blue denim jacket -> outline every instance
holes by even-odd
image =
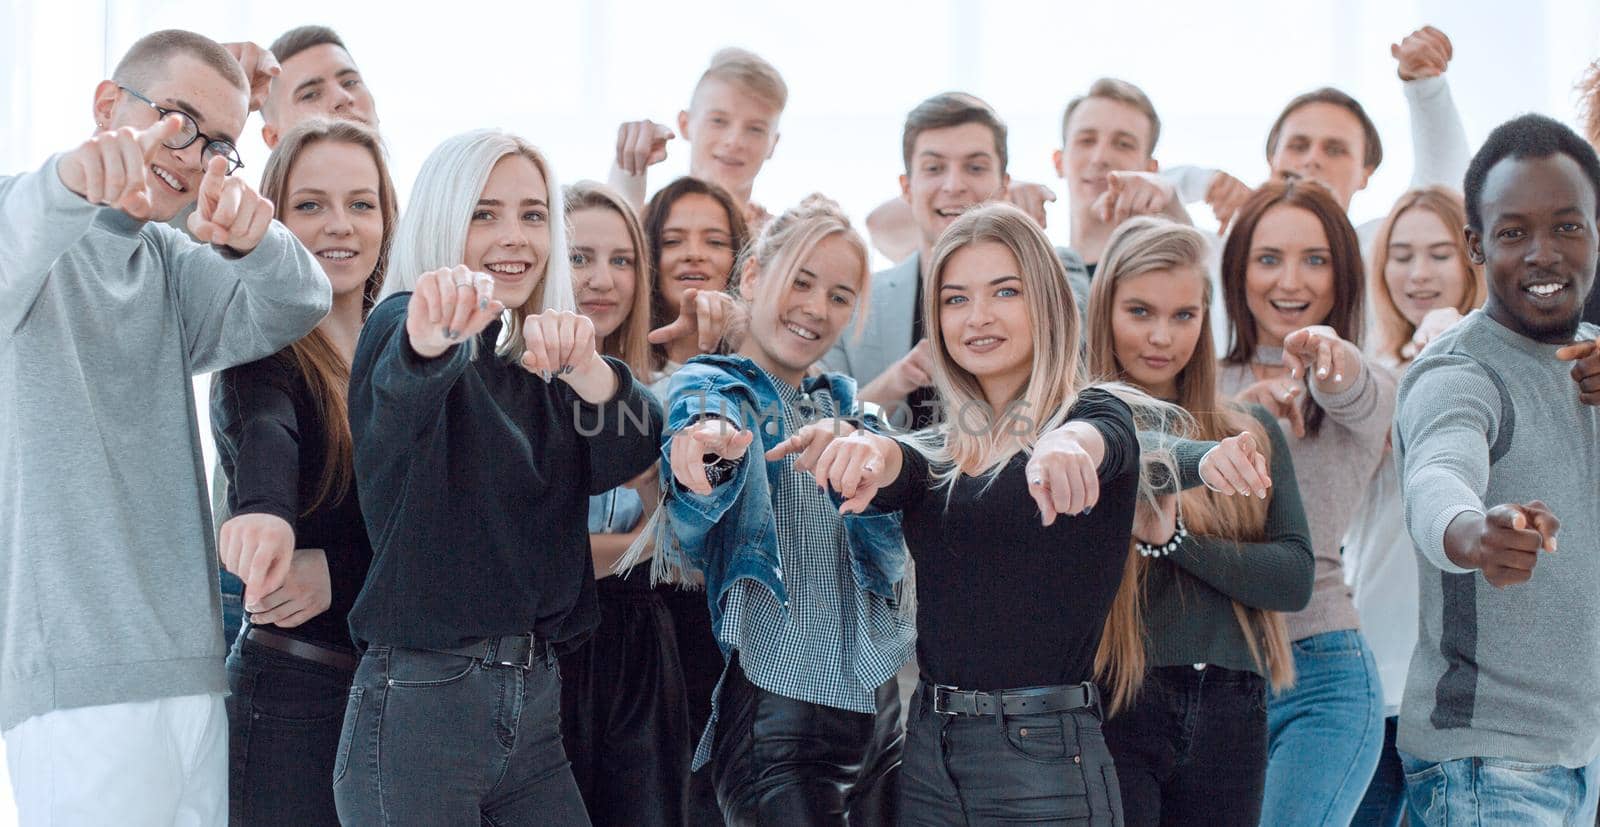
[[[782,421],[782,402],[770,378],[749,359],[739,356],[706,355],[693,358],[672,376],[667,395],[667,421],[662,449],[663,530],[657,537],[657,553],[665,567],[699,569],[704,575],[713,629],[721,629],[723,596],[740,578],[751,578],[770,589],[784,608],[789,602],[779,561],[776,520],[772,511],[773,491],[779,479],[780,464],[764,462],[763,453],[789,437]],[[757,435],[731,476],[704,497],[676,484],[670,469],[670,436],[708,414],[722,416]],[[897,585],[904,577],[907,554],[902,535],[900,513],[843,516],[853,575],[859,587],[893,602],[898,600]],[[878,430],[877,418],[858,414],[855,380],[839,373],[807,379],[801,390],[828,389],[841,415]]]

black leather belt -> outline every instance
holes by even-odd
[[[354,674],[359,664],[359,659],[356,655],[304,641],[268,630],[258,626],[249,626],[244,633],[246,640],[286,654]]]
[[[532,635],[515,635],[481,640],[458,648],[426,648],[422,650],[483,661],[484,666],[530,669],[539,661],[553,656],[547,642]]]
[[[935,712],[948,715],[991,716],[1003,711],[1005,715],[1052,713],[1087,708],[1098,709],[1100,701],[1097,688],[1091,682],[1077,685],[1027,688],[994,692],[967,691],[947,686],[930,684]]]

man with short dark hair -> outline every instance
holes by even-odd
[[[862,386],[861,399],[882,406],[895,426],[923,427],[937,419],[937,400],[932,388],[932,359],[927,338],[938,333],[927,329],[921,313],[923,270],[938,236],[967,209],[1005,198],[1010,179],[1007,171],[1007,127],[990,105],[973,95],[951,92],[928,98],[909,113],[903,130],[902,151],[906,172],[900,176],[901,200],[908,206],[918,233],[918,247],[904,261],[875,275],[864,329],[842,335],[825,360],[829,369],[853,376]],[[1087,311],[1088,275],[1076,253],[1057,247],[1082,315]]]
[[[289,30],[272,43],[269,49],[281,69],[273,79],[261,108],[263,140],[269,148],[275,147],[280,137],[306,119],[319,116],[337,120],[352,120],[377,129],[378,119],[374,98],[343,41],[335,31],[325,26],[309,25]]]
[[[226,48],[198,35],[173,29],[141,38],[94,93],[95,137],[28,174],[0,177],[0,386],[0,530],[0,721],[22,823],[123,824],[219,824],[227,821],[227,725],[222,699],[226,687],[216,594],[217,560],[208,520],[191,376],[268,356],[312,330],[331,305],[331,289],[319,266],[235,171],[242,165],[235,144],[246,119],[250,83]],[[199,199],[187,225],[199,244],[163,223]]]
[[[1407,527],[1422,559],[1420,628],[1401,708],[1397,739],[1413,818],[1426,825],[1593,824],[1600,777],[1600,601],[1600,415],[1594,345],[1600,329],[1579,321],[1600,257],[1600,157],[1569,128],[1543,116],[1525,115],[1496,128],[1472,160],[1464,181],[1469,255],[1484,270],[1489,292],[1486,304],[1431,342],[1407,372],[1400,387],[1393,443],[1404,496]]]

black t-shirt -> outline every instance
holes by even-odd
[[[211,422],[222,468],[229,482],[227,500],[231,516],[258,513],[276,515],[294,526],[296,548],[323,548],[329,569],[331,607],[295,628],[271,628],[282,634],[336,648],[353,649],[346,619],[366,576],[372,553],[353,480],[342,491],[336,490],[310,513],[301,513],[315,501],[321,486],[327,449],[326,422],[304,375],[298,370],[289,350],[219,373],[211,390]]]
[[[1137,487],[1140,450],[1129,407],[1108,393],[1091,388],[1082,392],[1068,416],[1094,425],[1107,445],[1099,471],[1100,497],[1087,516],[1060,517],[1047,529],[1027,488],[1024,453],[1012,458],[990,485],[985,477],[959,476],[947,502],[945,488],[932,489],[928,463],[916,450],[903,447],[904,463],[899,480],[876,495],[874,507],[902,511],[906,543],[916,562],[918,656],[923,676],[934,683],[981,691],[1080,683],[1093,678],[1093,661],[1128,552]]]
[[[478,337],[475,359],[464,343],[431,360],[413,352],[405,332],[408,292],[380,302],[365,325],[355,354],[350,389],[350,414],[355,443],[355,471],[374,551],[372,569],[351,613],[351,633],[358,642],[418,648],[457,647],[484,638],[533,632],[563,652],[583,642],[598,621],[587,521],[589,496],[607,491],[638,475],[658,459],[662,428],[661,406],[619,360],[607,358],[619,381],[617,395],[599,406],[584,402],[563,380],[542,380],[492,352],[502,325],[496,320]]]

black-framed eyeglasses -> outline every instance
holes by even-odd
[[[183,111],[164,108],[142,94],[120,84],[118,88],[155,109],[161,118],[171,115],[177,115],[183,123],[178,133],[164,142],[165,146],[176,151],[189,147],[197,141],[203,141],[202,160],[207,161],[214,156],[224,157],[228,164],[228,174],[232,174],[244,166],[236,146],[231,142],[223,139],[213,138],[199,131],[197,124],[191,115]]]

